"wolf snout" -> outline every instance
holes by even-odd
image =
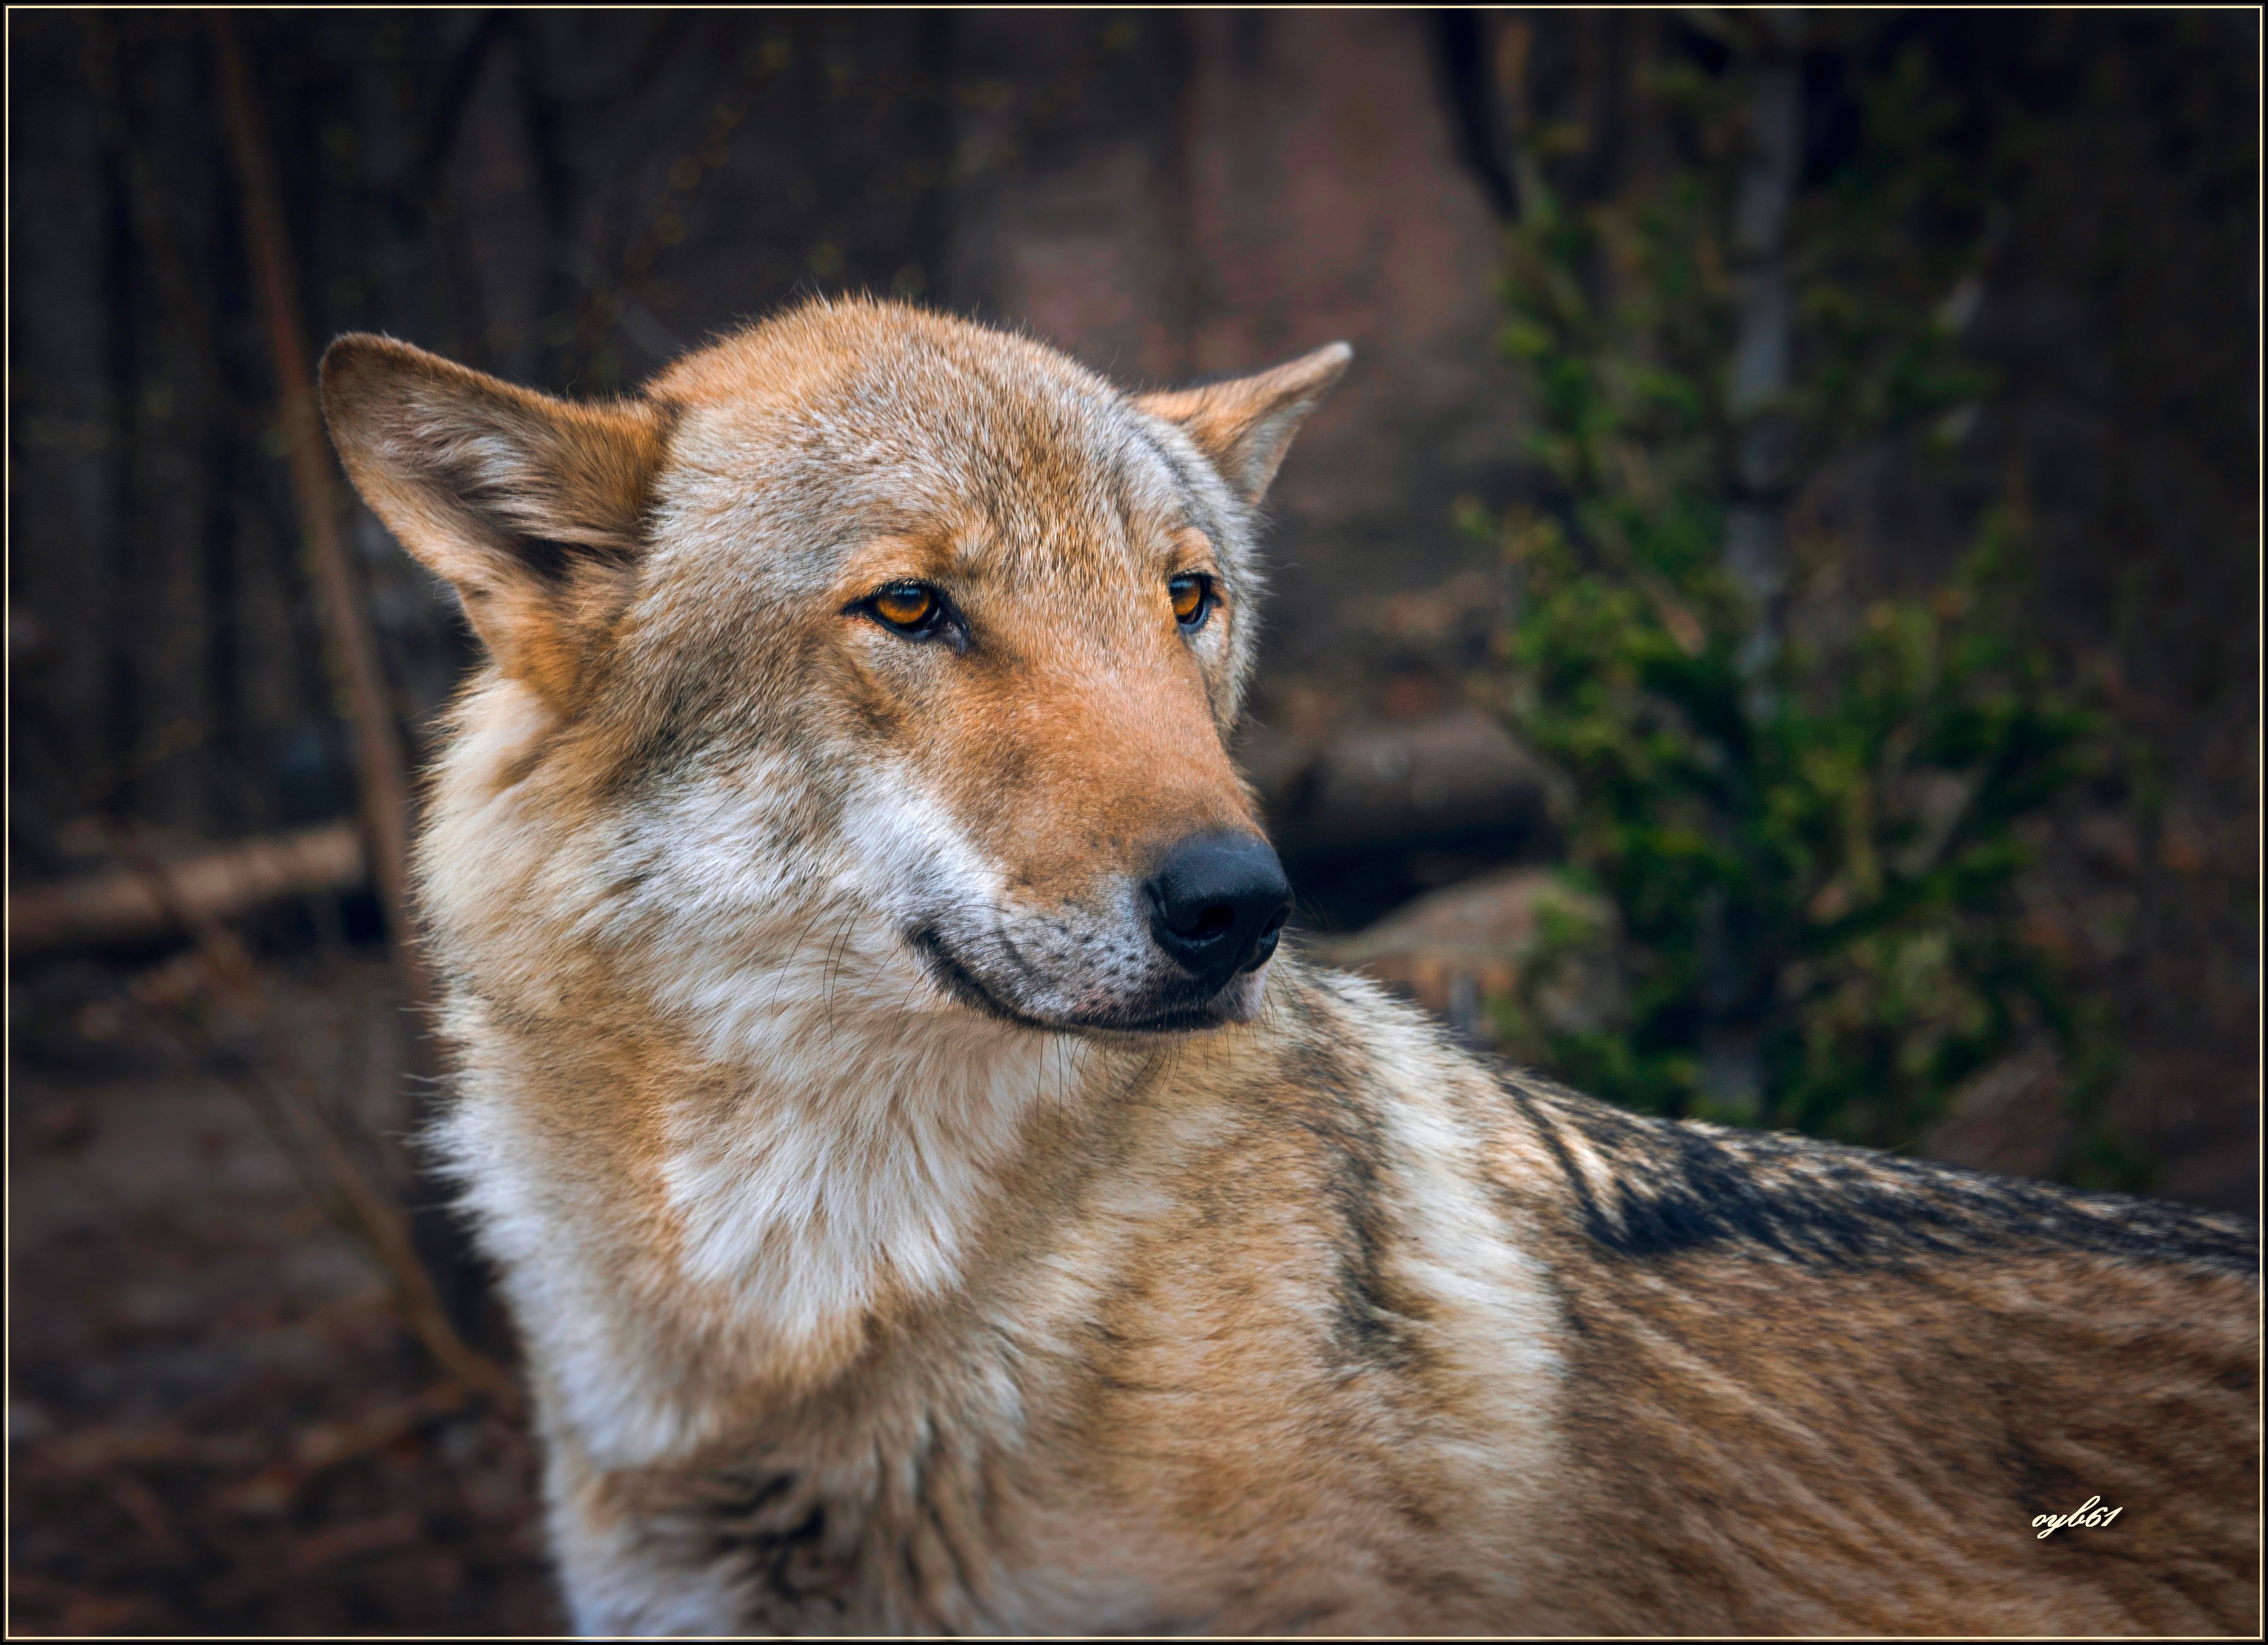
[[[1241,972],[1256,969],[1272,955],[1291,908],[1290,889],[1277,854],[1263,838],[1240,832],[1211,832],[1186,838],[1170,850],[1145,886],[1152,910],[1152,931],[1159,947],[1190,973],[1208,994],[1216,992]]]

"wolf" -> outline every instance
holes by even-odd
[[[570,402],[512,386],[379,336],[342,336],[322,362],[323,409],[353,484],[409,552],[453,587],[485,649],[430,776],[416,866],[455,1088],[437,1138],[519,1329],[542,1450],[549,1536],[575,1625],[590,1632],[2257,1633],[2258,1558],[2257,1225],[2247,1220],[1990,1177],[1782,1136],[1641,1118],[1470,1055],[1370,983],[1306,963],[1284,929],[1291,893],[1227,743],[1254,660],[1258,509],[1294,432],[1349,365],[1344,344],[1207,387],[1130,394],[1038,341],[909,306],[815,299],[686,355],[628,397]]]

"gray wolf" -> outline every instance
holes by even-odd
[[[2257,1627],[2257,1228],[2247,1221],[1984,1177],[1800,1140],[1646,1120],[1469,1057],[1372,985],[1307,964],[1280,934],[1288,892],[1226,742],[1253,661],[1256,509],[1296,428],[1348,365],[1339,344],[1237,381],[1130,395],[1039,343],[906,306],[835,300],[787,312],[679,360],[632,397],[574,404],[512,387],[382,337],[342,337],[323,362],[325,412],[353,483],[410,552],[453,586],[487,650],[432,776],[416,865],[459,1088],[439,1138],[521,1334],[543,1448],[550,1538],[577,1626],[605,1632],[2244,1632]],[[2094,1497],[2116,1520],[2036,1531]]]

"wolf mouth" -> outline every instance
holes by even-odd
[[[907,933],[905,939],[930,975],[954,1000],[996,1018],[1026,1027],[1057,1032],[1071,1029],[1136,1033],[1191,1032],[1221,1026],[1224,1019],[1219,1012],[1207,1007],[1174,1006],[1141,1015],[1082,1012],[1051,1017],[1039,1017],[998,998],[983,981],[960,961],[934,926],[924,926]]]

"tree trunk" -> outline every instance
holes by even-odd
[[[1761,38],[1742,72],[1748,80],[1749,153],[1739,181],[1731,242],[1740,310],[1727,407],[1738,429],[1735,468],[1725,525],[1724,561],[1752,603],[1752,621],[1737,658],[1752,722],[1769,717],[1775,704],[1771,674],[1782,649],[1788,574],[1784,508],[1792,477],[1792,430],[1786,399],[1792,385],[1793,307],[1786,244],[1787,218],[1799,182],[1802,151],[1800,67],[1794,55],[1800,25],[1792,11],[1755,13]],[[1703,1041],[1703,1082],[1713,1103],[1730,1118],[1754,1119],[1761,1110],[1764,1081],[1756,972],[1746,933],[1733,929],[1721,903],[1705,916],[1702,1001],[1709,1020]]]
[[[1739,659],[1756,708],[1769,705],[1764,677],[1780,651],[1787,574],[1783,511],[1793,454],[1785,399],[1790,388],[1793,319],[1786,247],[1786,223],[1799,180],[1801,149],[1800,71],[1793,59],[1774,52],[1749,66],[1749,157],[1741,177],[1732,240],[1740,299],[1740,321],[1731,374],[1728,409],[1739,427],[1734,489],[1726,523],[1725,560],[1755,603],[1755,623]]]

